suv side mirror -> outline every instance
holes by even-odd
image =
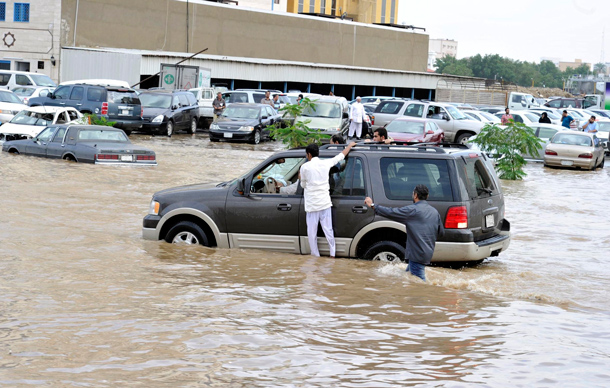
[[[268,116],[264,115],[266,116],[262,116],[261,119],[261,120],[265,120],[268,119]]]
[[[429,130],[425,133],[428,134],[434,134],[434,131],[433,130]]]
[[[343,112],[343,118],[345,119],[349,118],[349,114],[347,112]]]
[[[178,105],[172,105],[171,108],[171,110],[177,110],[179,108]]]
[[[451,121],[450,120],[449,116],[445,113],[443,113],[442,118],[447,121]]]
[[[56,97],[53,92],[51,92],[47,94],[47,98],[48,97],[52,99],[55,99]]]
[[[245,191],[245,178],[243,178],[237,180],[237,190],[240,195],[242,195],[246,194]]]

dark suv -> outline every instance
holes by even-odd
[[[71,84],[57,87],[53,93],[49,93],[46,97],[39,97],[28,99],[28,106],[67,106],[74,107],[82,113],[94,114],[111,122],[115,122],[114,127],[123,129],[128,136],[134,130],[142,127],[142,107],[137,94],[133,89],[120,87],[84,84]]]
[[[504,219],[504,200],[500,185],[491,162],[484,154],[461,146],[457,148],[445,147],[358,144],[350,153],[346,160],[329,173],[337,256],[391,261],[404,258],[404,245],[407,237],[404,225],[377,215],[364,204],[364,198],[369,195],[376,204],[397,207],[411,204],[413,188],[418,184],[425,184],[430,190],[429,203],[439,211],[447,231],[437,244],[432,262],[477,262],[507,249],[510,241],[509,222]],[[274,155],[240,178],[214,186],[194,185],[163,190],[154,194],[149,213],[143,220],[144,239],[230,248],[255,248],[294,253],[309,254],[303,196],[303,191],[297,181],[298,169],[306,161],[304,149],[293,149]],[[343,149],[344,145],[329,145],[321,148],[320,158],[330,158]],[[274,181],[281,181],[284,185],[296,184],[295,194],[276,193]],[[318,243],[321,253],[329,254],[328,245],[320,230]]]
[[[178,130],[185,130],[191,134],[195,134],[199,117],[199,108],[197,100],[192,93],[186,90],[171,90],[155,89],[157,90],[145,91],[140,94],[140,98],[144,109],[142,130],[154,134],[164,134],[170,137]]]

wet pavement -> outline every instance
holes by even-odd
[[[492,387],[607,387],[610,383],[610,238],[608,233],[610,169],[591,172],[547,169],[540,164],[527,165],[525,181],[502,182],[514,237],[508,251],[478,266],[459,270],[440,267],[427,268],[427,285],[404,274],[405,265],[342,259],[317,258],[252,250],[213,249],[142,240],[140,224],[155,190],[198,182],[217,182],[234,178],[282,148],[279,143],[249,144],[210,143],[204,134],[168,138],[134,135],[132,141],[157,151],[158,167],[98,166],[0,154],[0,386],[97,387],[204,387],[298,387],[302,386],[387,387],[403,386]]]

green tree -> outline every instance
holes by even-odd
[[[594,72],[597,74],[601,73],[605,73],[606,69],[606,65],[603,63],[598,63],[594,65]]]
[[[477,144],[483,151],[496,154],[497,161],[496,168],[501,179],[514,180],[523,179],[526,175],[522,168],[528,163],[521,154],[535,154],[542,148],[541,141],[535,134],[533,130],[524,124],[515,122],[512,119],[507,126],[500,126],[496,124],[488,124],[483,127],[481,131],[471,142]]]
[[[303,147],[311,143],[321,143],[322,139],[330,137],[327,135],[320,134],[319,131],[310,129],[308,125],[312,120],[301,121],[296,119],[302,116],[303,111],[307,109],[315,110],[315,102],[306,97],[297,104],[287,104],[279,110],[283,113],[283,122],[269,127],[273,138],[281,141],[289,148]]]

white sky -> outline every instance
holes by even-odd
[[[438,0],[425,1],[401,0],[399,4],[398,22],[424,28],[431,39],[452,39],[458,42],[458,59],[478,54],[498,54],[512,59],[539,63],[542,57],[558,58],[562,61],[573,61],[577,58],[589,63],[597,63],[601,60],[602,36],[605,26],[605,61],[610,63],[610,0],[512,0],[507,1],[487,0],[468,0],[464,1]]]

